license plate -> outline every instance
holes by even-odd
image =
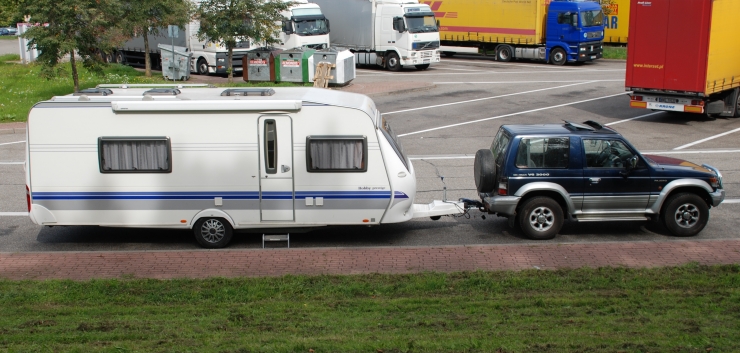
[[[658,98],[659,103],[660,102],[667,103],[678,103],[678,99],[672,98]]]
[[[596,59],[596,56],[591,56],[591,59]]]
[[[431,59],[425,59],[424,58],[423,63],[431,63]]]
[[[683,112],[684,110],[684,105],[682,104],[675,104],[659,102],[648,102],[647,107],[649,109],[663,110],[672,111],[678,111]]]

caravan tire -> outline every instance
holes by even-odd
[[[476,152],[474,163],[474,177],[477,191],[480,193],[488,193],[493,191],[495,184],[496,167],[492,152],[490,149],[481,149]]]
[[[229,222],[222,218],[203,218],[198,220],[193,228],[194,234],[196,239],[201,246],[205,248],[222,248],[228,245],[233,235],[233,230]]]

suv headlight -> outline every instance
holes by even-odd
[[[717,177],[711,177],[710,180],[710,185],[714,188],[722,189],[723,187],[723,179],[722,175],[718,169],[709,165],[705,164],[701,165],[707,169],[713,172],[716,176]]]

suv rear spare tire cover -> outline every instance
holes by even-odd
[[[495,184],[496,167],[492,151],[489,149],[481,149],[476,152],[474,164],[474,175],[477,191],[481,193],[488,193],[493,191]]]

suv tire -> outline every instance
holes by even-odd
[[[495,184],[496,167],[492,152],[490,149],[481,149],[476,152],[474,163],[474,177],[477,191],[480,193],[488,193],[493,191]]]
[[[706,226],[709,216],[709,208],[704,200],[694,193],[680,193],[670,197],[663,206],[661,216],[664,224],[671,234],[678,237],[688,237],[696,235]]]
[[[561,207],[554,199],[547,197],[535,197],[526,201],[520,209],[517,216],[519,225],[523,233],[529,238],[535,240],[544,240],[553,239],[561,229],[564,221],[563,212]]]

